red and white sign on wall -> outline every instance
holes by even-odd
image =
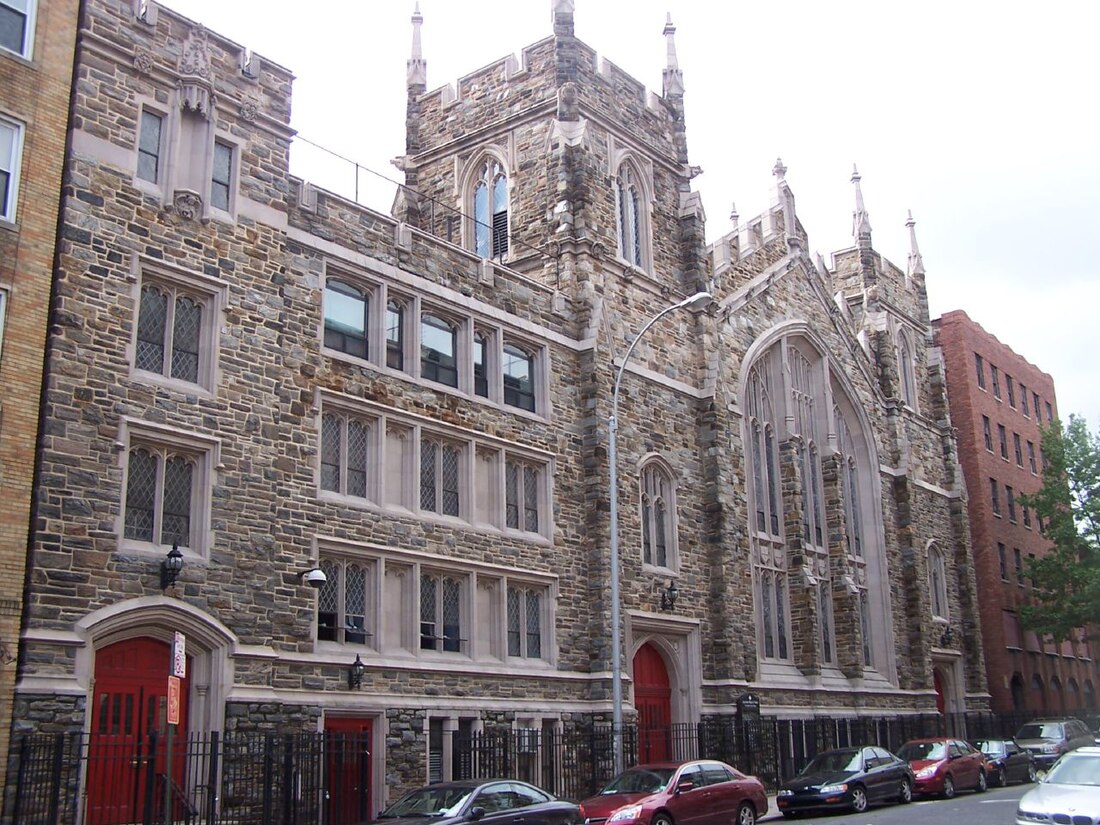
[[[186,678],[186,662],[185,637],[183,633],[177,631],[174,634],[172,648],[172,665],[171,676],[179,678]]]
[[[168,676],[167,705],[167,723],[173,725],[180,725],[181,700],[181,683],[180,678],[173,676]]]

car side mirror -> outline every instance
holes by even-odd
[[[677,784],[676,789],[675,788],[677,794],[687,791],[691,791],[694,787],[694,783],[689,779],[687,780],[683,780]]]
[[[484,817],[486,812],[483,806],[475,806],[470,809],[467,818],[473,821],[477,821]]]

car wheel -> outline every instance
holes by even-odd
[[[912,801],[913,795],[912,786],[910,781],[907,777],[902,779],[898,799],[899,804],[908,804]]]
[[[862,813],[867,809],[868,803],[866,792],[863,787],[857,785],[852,789],[851,804],[852,810],[857,813]]]
[[[1007,769],[1004,767],[994,767],[993,772],[989,780],[990,786],[1003,787],[1007,786]]]
[[[978,794],[986,791],[988,786],[988,782],[986,774],[984,770],[980,770],[979,774],[978,782],[975,790]]]
[[[1028,765],[1027,780],[1030,783],[1035,783],[1037,780],[1037,770],[1033,762]]]
[[[663,812],[657,814],[653,819],[651,825],[674,825],[674,822],[669,814]]]
[[[954,782],[951,776],[947,775],[944,779],[943,788],[943,798],[950,799],[954,798],[956,791]]]
[[[753,805],[748,802],[743,802],[738,809],[736,821],[737,825],[755,825],[756,821],[756,813]]]

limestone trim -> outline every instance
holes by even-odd
[[[647,643],[653,644],[660,652],[668,668],[671,691],[671,723],[698,723],[703,709],[702,694],[702,673],[701,628],[698,620],[642,611],[628,610],[626,614],[625,641],[630,667],[630,683],[633,684],[632,662],[639,649]]]

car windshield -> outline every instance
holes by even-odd
[[[448,817],[456,814],[475,789],[468,787],[442,787],[430,786],[409,793],[400,799],[383,812],[378,818],[390,818],[428,816]]]
[[[1100,757],[1093,755],[1075,754],[1071,753],[1064,756],[1050,771],[1044,781],[1045,784],[1069,785],[1100,786]]]
[[[656,793],[664,789],[668,784],[675,772],[675,768],[632,768],[621,774],[601,791],[601,795],[632,793]]]
[[[993,756],[998,756],[1004,753],[1004,743],[999,740],[988,740],[977,742],[977,748],[984,753]]]
[[[1054,739],[1059,740],[1063,738],[1063,726],[1059,723],[1030,723],[1021,727],[1016,736],[1017,739]]]
[[[936,742],[918,742],[908,743],[898,752],[898,756],[905,761],[932,760],[938,760],[946,758],[946,744],[940,740]]]
[[[862,761],[859,751],[833,751],[820,754],[813,759],[803,770],[804,774],[827,772],[853,772],[862,770]]]

